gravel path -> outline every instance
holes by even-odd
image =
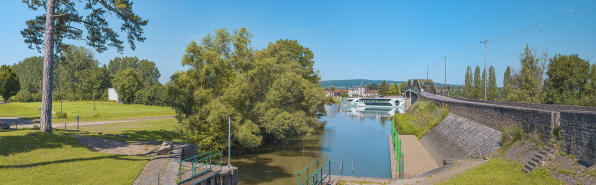
[[[105,153],[117,154],[126,155],[136,155],[147,156],[152,154],[161,144],[161,142],[155,141],[144,141],[126,142],[96,137],[77,134],[72,134],[69,136],[76,138],[79,142],[90,150]]]

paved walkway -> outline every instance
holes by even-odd
[[[98,121],[80,122],[78,126],[100,125],[116,123],[131,122],[145,121],[152,120],[156,120],[169,118],[173,118],[176,116],[160,116],[158,117],[152,117],[130,118],[125,118],[121,120]],[[39,126],[39,123],[30,121],[29,120],[19,119],[21,117],[0,117],[0,122],[3,123],[11,125],[11,129],[16,127],[21,128],[31,128],[35,125]],[[53,128],[64,128],[64,123],[60,124],[61,123],[57,123],[53,122]],[[75,123],[66,123],[67,128],[72,128],[77,126],[77,125],[76,121]]]
[[[409,178],[422,173],[438,168],[439,166],[435,161],[431,155],[418,139],[415,135],[399,135],[398,138],[401,139],[401,149],[404,155],[404,178]]]
[[[164,184],[175,184],[177,176],[179,164],[178,164],[183,146],[176,146],[178,147],[173,147],[173,151],[168,154],[164,155],[158,155],[155,153],[139,175],[133,184],[151,185]]]

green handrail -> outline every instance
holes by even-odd
[[[215,167],[220,166],[220,171],[222,170],[223,158],[223,152],[219,152],[214,154],[213,155],[211,151],[201,154],[195,156],[178,162],[180,164],[179,169],[178,177],[181,181],[177,184],[182,184],[186,182],[191,181],[192,184],[194,184],[194,178],[199,175],[201,175],[212,170]],[[180,162],[190,160],[188,159],[193,159],[191,163],[191,169],[186,171],[182,172],[182,167],[181,169],[182,163]],[[183,181],[181,176],[190,171],[191,171],[192,174],[190,178],[184,180]],[[220,163],[216,164],[212,164],[212,158],[218,156],[218,154],[220,159]],[[205,166],[205,169],[200,171],[201,172],[196,173],[195,170],[200,168],[202,167]],[[204,163],[203,164],[199,166],[195,166],[196,163],[201,163],[199,162],[204,161]],[[207,154],[212,154],[207,156],[197,160],[197,158],[205,155]]]
[[[319,168],[318,166],[318,160],[317,158],[314,162],[309,165],[304,169],[298,173],[298,180],[297,184],[299,185],[303,185],[306,183],[310,183],[308,182],[312,179],[311,183],[309,184],[317,184],[321,185],[325,179],[327,179],[330,175],[331,168],[330,165],[330,159]],[[308,168],[314,164],[316,164],[317,166],[316,171],[311,175],[309,175],[307,179],[303,182],[301,184],[300,179],[300,173],[301,173],[306,170],[308,175]],[[323,171],[326,165],[328,167],[326,176],[323,172]],[[320,177],[319,175],[320,173]]]

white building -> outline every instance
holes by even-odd
[[[108,88],[108,100],[116,100],[114,101],[119,102],[118,94],[117,93],[115,89],[116,88]]]
[[[352,97],[364,96],[364,93],[367,89],[363,83],[361,81],[361,85],[359,86],[353,86],[348,89],[348,95]]]

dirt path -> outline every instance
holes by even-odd
[[[142,141],[126,142],[97,137],[89,136],[78,134],[70,134],[70,136],[75,138],[83,145],[90,150],[105,153],[117,154],[126,155],[136,155],[147,156],[152,154],[160,146],[161,142],[155,141]]]
[[[169,118],[173,118],[176,116],[160,116],[158,117],[152,117],[128,118],[124,118],[121,120],[98,121],[81,122],[80,121],[79,126],[99,125],[107,124],[127,122],[136,122],[141,121],[156,120]],[[31,128],[35,125],[39,126],[39,122],[33,122],[28,120],[18,119],[21,117],[0,117],[0,123],[10,124],[13,129],[17,123],[19,128]],[[53,128],[64,128],[64,123],[60,124],[61,123],[57,123],[53,122]],[[68,127],[77,126],[77,123],[66,123],[67,128]]]

